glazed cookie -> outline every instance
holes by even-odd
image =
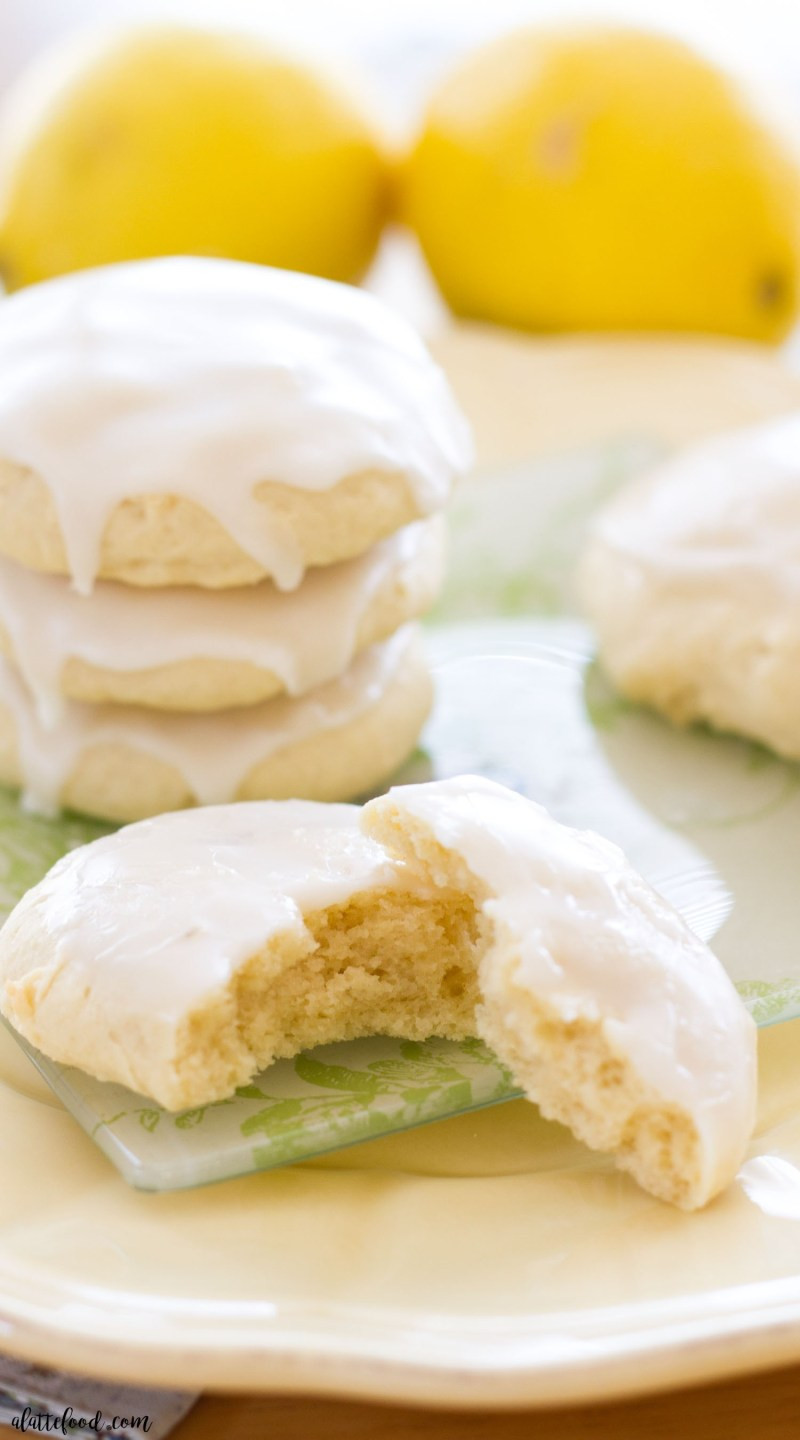
[[[137,590],[111,582],[98,582],[91,597],[77,596],[64,578],[37,573],[0,557],[0,648],[18,667],[44,719],[59,715],[62,695],[84,702],[141,705],[166,710],[205,711],[258,703],[283,691],[298,696],[341,675],[364,647],[383,639],[430,607],[439,592],[444,572],[445,531],[443,517],[437,516],[404,528],[358,557],[309,572],[296,592],[280,592],[270,581],[233,590],[211,591],[175,587],[159,591]]]
[[[800,419],[791,416],[688,449],[645,478],[625,488],[598,517],[580,567],[580,588],[584,607],[596,631],[601,662],[619,689],[631,699],[649,704],[680,725],[696,721],[755,739],[789,758],[800,758]]]
[[[411,1037],[484,1035],[546,1115],[565,1121],[587,1143],[610,1150],[646,1189],[689,1209],[704,1203],[733,1177],[753,1126],[755,1100],[755,1028],[718,960],[606,841],[559,825],[538,806],[490,781],[462,777],[394,790],[363,809],[293,802],[203,809],[135,825],[67,855],[25,896],[0,932],[0,1009],[21,1034],[50,1057],[129,1086],[173,1109],[222,1100],[274,1059],[335,1040],[379,1033]]]
[[[62,806],[118,822],[198,804],[207,805],[234,799],[301,797],[320,800],[341,800],[369,791],[393,773],[413,748],[431,705],[431,684],[415,628],[409,625],[384,642],[364,650],[344,674],[300,698],[277,697],[260,705],[202,715],[160,714],[133,707],[111,706],[86,707],[68,701],[57,727],[47,730],[40,720],[28,690],[6,661],[0,661],[0,783],[21,787],[32,807],[47,810]]]
[[[196,809],[139,823],[70,853],[22,901],[0,931],[0,1010],[43,1053],[154,1098],[172,1110],[227,1097],[273,1059],[349,1036],[384,1033],[422,1039],[429,1035],[467,1037],[475,1024],[477,927],[473,905],[456,894],[420,890],[382,846],[361,833],[358,807],[291,801]]]
[[[444,507],[454,478],[471,458],[467,427],[441,373],[407,324],[364,291],[318,278],[220,259],[175,258],[116,265],[70,275],[23,290],[5,302],[0,317],[0,552],[31,568],[71,576],[79,593],[89,594],[96,576],[142,586],[194,585],[220,589],[272,578],[283,589],[295,588],[307,567],[333,563],[361,553],[388,533]]]

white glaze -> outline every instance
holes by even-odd
[[[15,925],[32,907],[43,921],[54,947],[48,961],[54,972],[69,965],[77,991],[90,986],[93,1012],[108,1035],[172,1029],[198,1004],[225,985],[237,968],[280,932],[301,933],[301,914],[345,901],[356,891],[404,885],[403,868],[360,831],[358,806],[295,801],[258,802],[177,812],[138,822],[65,855],[17,908]]]
[[[622,490],[599,515],[592,530],[596,539],[639,567],[652,581],[716,588],[721,582],[796,598],[800,584],[800,416],[792,415],[692,446]]]
[[[413,591],[422,576],[442,577],[445,522],[436,517],[405,528],[353,560],[308,571],[299,589],[286,595],[270,583],[219,591],[175,587],[150,591],[99,581],[91,598],[76,594],[65,579],[32,571],[0,557],[0,622],[10,638],[13,657],[35,699],[41,724],[56,724],[65,711],[58,684],[65,662],[72,657],[106,670],[133,672],[195,659],[243,661],[278,675],[290,696],[302,695],[343,673],[354,659],[360,623],[381,586],[390,580]]]
[[[519,957],[516,982],[567,1021],[583,1017],[601,1024],[613,1048],[629,1059],[643,1084],[693,1117],[701,1137],[704,1172],[698,1190],[708,1198],[722,1175],[728,1180],[754,1122],[756,1087],[755,1027],[724,969],[709,948],[693,934],[680,916],[631,868],[618,847],[591,832],[582,832],[560,825],[543,808],[492,781],[464,776],[432,784],[398,787],[365,807],[365,823],[386,808],[423,824],[443,847],[458,854],[489,893],[484,909]],[[481,964],[481,986],[493,957],[491,950]]]
[[[414,331],[399,317],[362,290],[303,275],[218,259],[170,258],[118,265],[62,277],[21,291],[0,305],[0,456],[38,472],[53,494],[75,587],[88,595],[97,573],[101,536],[111,512],[125,499],[148,494],[169,494],[191,499],[215,517],[245,553],[260,563],[281,588],[293,589],[302,577],[302,558],[284,537],[278,541],[252,491],[261,481],[275,481],[309,491],[326,491],[348,476],[370,470],[408,477],[423,515],[445,504],[453,478],[471,458],[467,427],[443,377]]]
[[[401,665],[416,635],[415,625],[403,627],[388,640],[364,650],[344,674],[300,698],[277,697],[258,705],[208,714],[156,713],[142,708],[110,705],[88,706],[66,701],[57,727],[45,728],[29,693],[11,665],[0,660],[0,706],[6,707],[14,717],[25,800],[31,808],[49,811],[57,809],[60,792],[84,749],[103,743],[127,745],[177,768],[201,806],[231,801],[251,769],[272,754],[315,733],[347,724],[379,700]]]

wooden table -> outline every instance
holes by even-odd
[[[321,1440],[524,1440],[628,1440],[792,1440],[800,1431],[800,1366],[736,1381],[619,1404],[552,1411],[482,1412],[433,1411],[360,1404],[321,1399],[204,1396],[173,1434],[176,1440]]]

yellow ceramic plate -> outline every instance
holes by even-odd
[[[778,1363],[800,1353],[800,1021],[761,1032],[761,1113],[756,1138],[737,1182],[706,1212],[688,1217],[652,1200],[521,1100],[360,1146],[307,1164],[187,1192],[142,1195],[128,1187],[61,1106],[11,1037],[0,1031],[0,1341],[4,1349],[54,1364],[137,1380],[203,1387],[321,1391],[457,1404],[546,1403],[625,1393]],[[546,502],[550,538],[536,565],[542,594],[533,595],[521,553],[514,586],[502,581],[502,606],[556,608],[581,512],[610,483],[606,453],[596,468],[582,460],[557,472],[542,465],[529,473],[531,492]],[[793,969],[798,931],[773,904],[774,884],[786,875],[787,854],[767,853],[756,816],[751,870],[736,857],[750,881],[745,938],[759,942],[751,921],[761,901],[777,973]],[[628,764],[625,714],[607,732],[607,758],[635,808],[676,827],[676,846],[704,846],[691,829],[693,789],[686,778],[683,815],[664,816],[646,775]],[[486,368],[486,405],[515,405],[535,420],[535,399],[523,385],[493,392]],[[570,777],[569,756],[537,768],[557,805],[559,777]],[[732,893],[724,838],[709,858]],[[448,714],[439,712],[428,735],[435,759]],[[450,597],[451,613],[470,609],[461,580]],[[495,596],[500,582],[485,556],[485,594]],[[733,924],[726,902],[712,913],[712,928]],[[474,733],[464,751],[469,764],[481,762]],[[497,769],[497,735],[486,736],[487,754]],[[572,473],[581,476],[574,508],[567,494]],[[473,545],[467,516],[457,544]],[[768,768],[756,781],[769,789],[777,774]],[[509,492],[524,490],[518,473],[508,481]],[[615,474],[633,462],[626,450]]]
[[[199,1387],[323,1391],[463,1404],[545,1403],[630,1392],[777,1363],[800,1354],[800,1117],[798,1113],[800,1025],[796,1021],[761,1033],[762,1106],[757,1137],[737,1183],[706,1212],[689,1217],[650,1199],[521,1101],[345,1151],[323,1161],[184,1193],[149,1195],[130,1190],[54,1098],[8,1035],[0,1034],[2,1173],[0,1236],[0,1339],[5,1349],[40,1361],[128,1379]]]

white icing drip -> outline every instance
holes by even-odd
[[[596,537],[623,557],[635,561],[656,580],[689,582],[697,587],[716,586],[722,581],[796,598],[800,582],[800,416],[793,415],[690,447],[646,476],[628,486],[600,513],[593,530]]]
[[[88,747],[104,743],[124,745],[176,767],[201,805],[218,804],[233,799],[251,769],[272,754],[315,733],[342,726],[378,702],[406,656],[417,630],[407,625],[388,640],[364,650],[342,676],[300,698],[279,697],[254,706],[207,714],[155,713],[134,706],[86,706],[66,701],[59,725],[46,730],[22,681],[6,661],[0,662],[0,704],[10,709],[15,721],[25,800],[34,809],[55,810],[62,788],[82,754]]]
[[[574,830],[557,823],[543,808],[489,780],[464,776],[432,784],[399,787],[365,807],[365,823],[385,808],[422,822],[442,846],[457,853],[490,893],[484,907],[507,942],[504,953],[518,956],[513,982],[568,1021],[583,1017],[601,1024],[611,1045],[631,1061],[642,1082],[693,1116],[702,1139],[705,1174],[700,1188],[713,1193],[716,1179],[735,1165],[755,1117],[755,1027],[719,961],[679,916],[632,868],[616,846],[593,833]],[[482,963],[480,984],[486,995],[492,952]],[[512,1009],[515,1000],[504,992],[500,1002]]]
[[[302,559],[284,535],[270,534],[267,516],[252,493],[260,481],[275,481],[309,491],[326,491],[350,475],[371,470],[407,476],[423,515],[444,506],[453,477],[471,458],[467,427],[441,373],[410,326],[363,291],[299,274],[217,259],[173,258],[112,266],[59,278],[21,291],[0,306],[0,456],[38,472],[52,492],[76,589],[88,595],[97,572],[101,537],[111,512],[125,499],[153,493],[182,496],[202,506],[286,590],[302,579]]]
[[[303,694],[342,674],[354,659],[359,625],[380,587],[391,578],[413,590],[417,575],[442,574],[444,526],[440,516],[405,528],[353,560],[308,571],[301,587],[287,595],[269,583],[214,592],[188,588],[137,589],[100,581],[89,599],[75,593],[64,579],[33,572],[0,557],[0,622],[10,637],[14,659],[36,700],[41,723],[56,725],[65,711],[58,684],[64,664],[70,656],[109,671],[138,671],[194,659],[221,659],[246,662],[278,675],[291,696]]]

